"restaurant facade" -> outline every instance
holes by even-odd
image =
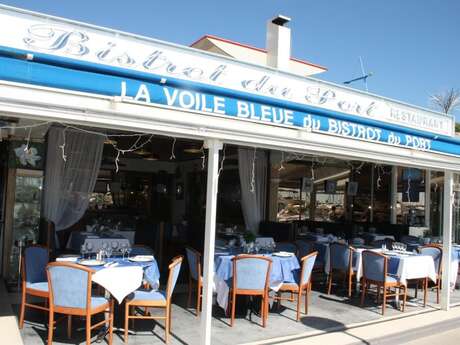
[[[267,65],[256,64],[215,53],[5,6],[0,7],[0,143],[2,159],[2,276],[14,285],[17,280],[21,248],[31,242],[43,243],[54,249],[71,246],[71,230],[88,227],[104,217],[111,218],[111,225],[131,231],[132,241],[151,245],[166,266],[168,250],[157,242],[179,243],[171,251],[194,241],[203,248],[203,294],[200,332],[203,344],[210,344],[213,296],[214,244],[219,231],[229,235],[237,228],[289,241],[300,233],[320,229],[348,239],[364,232],[388,232],[394,236],[407,235],[429,237],[443,244],[443,277],[440,308],[447,310],[451,306],[452,242],[460,242],[459,188],[460,182],[460,140],[455,138],[455,117],[298,74],[290,70],[290,38],[286,34],[288,19],[280,16],[268,23]],[[154,238],[137,230],[140,225],[159,229]],[[54,223],[54,232],[40,224],[40,218]]]

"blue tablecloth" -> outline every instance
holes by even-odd
[[[293,256],[285,257],[280,257],[269,254],[261,254],[272,259],[272,266],[270,274],[270,286],[272,287],[283,282],[291,283],[296,282],[296,276],[298,274],[300,267],[297,257]],[[215,272],[217,277],[227,282],[227,284],[231,284],[231,279],[233,274],[232,267],[232,258],[236,255],[222,252],[217,252],[215,256]]]

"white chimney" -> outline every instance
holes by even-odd
[[[267,65],[284,71],[288,71],[291,52],[291,32],[290,28],[284,25],[290,22],[290,18],[279,14],[278,16],[268,21],[267,26],[266,46],[267,52]]]

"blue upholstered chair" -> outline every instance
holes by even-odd
[[[309,313],[308,312],[308,296],[311,290],[311,276],[316,258],[318,254],[317,252],[313,252],[301,258],[301,270],[299,274],[296,278],[296,283],[285,283],[279,288],[278,292],[288,292],[293,293],[297,295],[297,308],[296,319],[298,322],[300,318],[301,298],[304,290],[305,292],[305,314]],[[275,297],[275,299],[282,300],[278,297]]]
[[[309,242],[302,240],[296,240],[295,245],[296,243],[297,249],[297,254],[299,259],[300,259],[309,254],[313,252],[314,250],[313,242]]]
[[[131,248],[130,256],[143,255],[153,255],[153,250],[149,247],[145,245],[133,245]]]
[[[429,245],[426,245],[418,249],[419,253],[423,255],[431,256],[433,259],[435,268],[436,276],[436,281],[433,287],[436,291],[437,295],[437,302],[439,305],[440,299],[440,293],[442,277],[442,248],[440,245],[433,244]],[[428,285],[428,277],[423,279],[424,295],[424,307],[426,304]],[[417,286],[416,285],[415,295],[417,298]]]
[[[196,313],[198,317],[201,308],[202,284],[201,259],[201,254],[193,248],[187,247],[186,252],[189,269],[189,280],[188,293],[187,308],[189,308],[191,303],[192,291],[193,285],[195,282],[197,291],[196,294]]]
[[[183,258],[182,256],[178,256],[174,258],[169,266],[169,272],[167,284],[165,291],[147,290],[146,289],[138,290],[128,296],[126,300],[125,313],[124,340],[126,343],[128,339],[128,323],[129,319],[161,319],[165,320],[165,343],[169,343],[169,334],[171,330],[171,300],[174,289],[178,279]],[[153,308],[162,308],[166,311],[164,316],[153,316],[147,313],[143,315],[136,315],[130,311],[136,307]]]
[[[297,255],[297,247],[294,243],[286,242],[277,242],[276,244],[275,251],[282,251],[292,253],[296,255]]]
[[[382,254],[372,251],[367,250],[362,252],[362,267],[363,271],[362,286],[361,305],[363,305],[367,289],[372,285],[377,285],[377,300],[379,300],[380,292],[381,288],[383,291],[382,315],[384,315],[387,297],[402,295],[403,297],[402,311],[404,311],[406,299],[407,290],[406,286],[400,283],[397,277],[388,275],[388,257]],[[396,290],[393,292],[389,291],[392,287]],[[404,291],[401,293],[401,288]],[[396,291],[397,287],[398,291]]]
[[[46,311],[50,310],[46,306],[48,305],[49,291],[46,273],[46,265],[48,264],[49,258],[48,249],[45,247],[36,245],[25,248],[23,259],[21,263],[21,268],[22,290],[20,315],[19,324],[19,328],[23,328],[25,309],[27,307]],[[45,306],[38,305],[27,302],[26,298],[28,295],[43,298],[46,302]]]
[[[72,316],[86,317],[86,344],[89,345],[91,341],[91,330],[108,323],[109,336],[108,343],[112,345],[113,323],[113,300],[100,296],[92,296],[92,275],[94,271],[89,268],[74,263],[62,262],[54,262],[47,265],[47,273],[50,290],[50,303],[48,333],[48,345],[52,344],[53,335],[54,313],[64,314],[68,315],[67,332],[69,339],[71,336],[72,322]],[[108,317],[98,323],[92,324],[91,321],[92,316],[101,313],[108,313]]]
[[[265,327],[268,314],[268,300],[269,278],[271,268],[272,260],[266,257],[257,255],[238,255],[232,259],[233,263],[233,275],[231,293],[231,327],[234,323],[236,299],[236,295],[260,296],[262,300],[261,305],[261,310],[262,326]]]
[[[328,295],[331,291],[332,282],[334,273],[339,273],[343,275],[347,278],[348,286],[348,297],[351,297],[352,289],[352,279],[356,272],[353,267],[353,256],[354,248],[345,244],[339,243],[332,243],[329,247],[329,261],[328,284]]]

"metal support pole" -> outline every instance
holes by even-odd
[[[219,152],[222,148],[222,142],[215,139],[210,139],[205,142],[205,147],[208,148],[208,166],[206,204],[205,227],[204,257],[203,262],[203,285],[202,308],[200,328],[201,338],[201,344],[206,345],[211,345],[211,331],[212,309],[213,286],[214,264],[214,251],[216,218],[217,196],[218,188]]]
[[[375,166],[373,163],[371,166],[371,177],[370,200],[370,219],[368,220],[371,224],[373,222],[374,218],[374,183],[375,178],[374,173]]]
[[[428,169],[425,172],[425,221],[424,223],[425,227],[431,228],[430,227],[430,223],[431,223],[430,219],[431,205],[431,171],[432,170]]]
[[[397,166],[392,166],[391,181],[391,197],[390,218],[390,223],[392,224],[396,224],[397,222],[397,184],[398,178],[397,174],[398,170]]]
[[[449,310],[450,302],[450,294],[451,290],[450,283],[451,270],[452,236],[453,201],[453,171],[445,171],[444,173],[443,218],[443,247],[442,270],[441,308],[444,310]]]

